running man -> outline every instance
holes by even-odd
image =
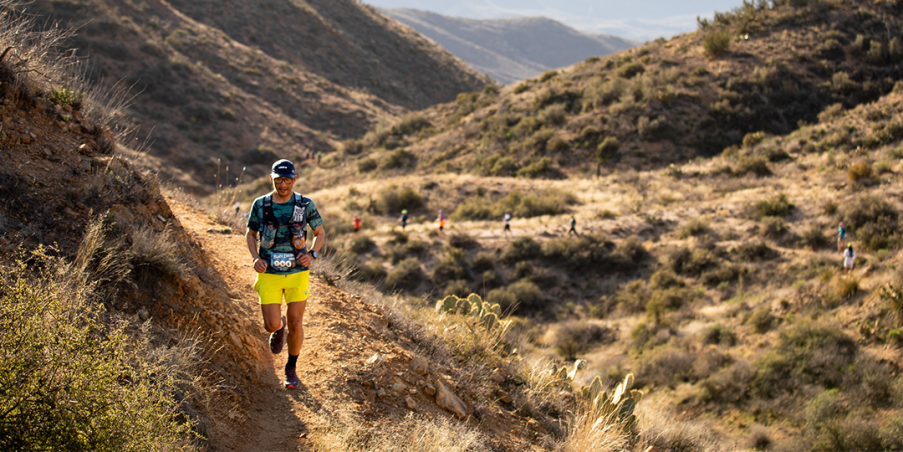
[[[576,221],[574,216],[572,215],[570,219],[570,228],[568,232],[568,237],[570,237],[571,233],[572,233],[579,236],[575,228],[576,226]]]
[[[513,233],[511,232],[510,223],[512,217],[509,211],[506,211],[503,217],[504,225],[503,235],[507,239],[509,233],[513,238]]]
[[[354,234],[357,235],[362,225],[362,219],[360,218],[358,213],[353,214],[353,219],[352,221],[354,230]]]
[[[443,210],[439,209],[437,220],[439,224],[439,232],[441,233],[443,232],[446,220],[446,216],[444,215]]]
[[[853,271],[854,261],[856,257],[856,253],[853,249],[853,245],[849,244],[845,250],[843,254],[844,262],[844,272],[849,273]]]
[[[409,219],[408,215],[408,211],[405,209],[406,210],[402,210],[402,214],[399,219],[399,221],[402,226],[403,232],[405,229]]]
[[[838,230],[838,239],[837,243],[838,251],[842,250],[844,244],[845,238],[847,231],[844,227],[842,221],[839,225]]]
[[[322,219],[313,201],[292,191],[297,176],[292,162],[282,159],[273,164],[271,176],[274,191],[255,200],[252,205],[247,225],[247,242],[257,276],[254,287],[258,294],[266,330],[270,332],[270,346],[273,354],[281,354],[286,338],[287,326],[288,360],[285,369],[284,386],[288,389],[299,388],[300,382],[296,373],[296,365],[304,340],[303,316],[309,294],[309,267],[325,243],[326,237]],[[308,226],[313,232],[314,237],[309,253],[306,240]],[[281,316],[283,297],[287,306],[286,316]]]

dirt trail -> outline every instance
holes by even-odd
[[[242,426],[241,432],[230,432],[229,439],[213,439],[215,449],[243,451],[281,451],[312,450],[311,432],[334,428],[337,420],[388,434],[411,410],[428,419],[452,416],[437,406],[426,388],[438,379],[471,406],[479,388],[465,388],[455,384],[455,369],[432,364],[427,375],[419,375],[411,371],[411,360],[417,353],[418,347],[400,331],[390,327],[379,306],[330,286],[315,278],[311,279],[311,295],[304,318],[305,341],[297,371],[302,383],[298,391],[283,390],[282,383],[286,353],[273,357],[267,344],[268,333],[263,329],[256,292],[252,288],[254,277],[244,235],[217,233],[223,229],[204,212],[169,198],[172,209],[184,228],[200,244],[228,285],[228,292],[247,317],[234,319],[237,324],[252,322],[251,329],[259,332],[260,342],[253,354],[259,358],[257,364],[262,386],[245,388],[251,405],[236,408],[230,415]],[[467,421],[487,434],[496,450],[535,450],[535,422],[517,417],[501,407],[494,406],[482,409],[480,421]],[[405,388],[404,393],[377,396],[377,391],[386,390],[399,383]],[[364,362],[377,352],[387,361],[375,368]],[[413,400],[417,408],[408,408],[407,399]]]

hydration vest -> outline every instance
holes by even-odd
[[[270,250],[277,246],[287,245],[291,245],[295,252],[296,257],[306,253],[307,222],[306,211],[310,203],[310,200],[294,192],[295,205],[293,211],[292,216],[287,224],[280,224],[273,210],[272,199],[272,194],[266,195],[263,200],[263,206],[262,239],[260,243],[261,249]],[[277,230],[280,228],[291,228],[290,243],[285,242],[285,238],[281,238],[277,239]]]

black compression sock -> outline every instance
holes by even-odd
[[[299,355],[294,355],[289,354],[288,359],[288,361],[286,365],[286,369],[293,368],[295,368]]]

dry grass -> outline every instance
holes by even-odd
[[[325,432],[317,432],[313,438],[314,450],[327,452],[471,452],[491,450],[486,438],[477,430],[470,427],[467,423],[450,420],[444,417],[430,419],[410,414],[399,423],[376,430],[367,428],[352,420],[335,420],[331,423],[334,427]]]

